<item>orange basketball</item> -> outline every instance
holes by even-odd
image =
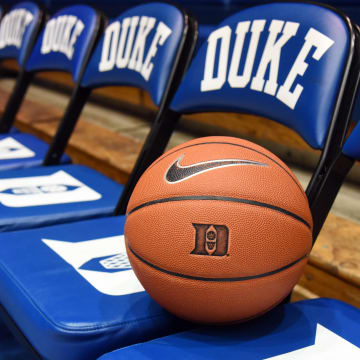
[[[138,182],[129,202],[125,230],[125,236],[128,255],[135,273],[146,290],[163,307],[180,317],[193,321],[207,323],[229,323],[243,321],[260,315],[277,305],[289,294],[303,272],[312,244],[312,219],[305,193],[291,170],[271,152],[251,142],[231,137],[208,137],[193,140],[173,148],[158,159],[148,168]]]

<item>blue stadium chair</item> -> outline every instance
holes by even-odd
[[[360,329],[360,310],[341,301],[329,299],[317,299],[288,304],[283,304],[265,315],[244,324],[221,328],[206,327],[184,332],[124,348],[102,356],[100,360],[133,359],[154,359],[163,358],[182,359],[186,358],[201,359],[217,359],[221,357],[233,358],[260,359],[271,359],[275,360],[315,358],[337,359],[341,357],[354,359],[360,357],[360,340],[358,336]],[[343,127],[336,147],[332,149],[333,156],[322,161],[327,164],[321,171],[321,160],[309,187],[307,193],[311,202],[314,219],[314,241],[319,233],[339,189],[355,160],[360,160],[360,125],[358,124],[350,135],[341,151],[345,138],[344,131],[347,127]],[[173,100],[176,104],[177,97]]]
[[[2,17],[0,16],[0,61],[9,59],[13,59],[17,61],[21,73],[24,72],[24,68],[26,61],[28,58],[45,18],[45,14],[43,10],[38,7],[35,3],[29,2],[21,2],[11,7],[9,11]],[[2,133],[6,132],[15,133],[19,131],[14,127],[9,127],[4,131],[0,131]],[[0,140],[0,156],[4,151],[5,147]],[[1,16],[3,11],[0,8]],[[7,73],[2,71],[2,75]]]
[[[101,14],[87,6],[78,5],[66,8],[60,11],[47,21],[46,25],[26,57],[20,52],[23,67],[16,81],[15,87],[10,97],[0,121],[0,132],[8,132],[12,125],[28,88],[35,74],[42,71],[55,70],[69,72],[72,76],[75,86],[71,100],[76,101],[84,97],[78,85],[89,57],[101,30],[103,20]],[[2,134],[0,138],[0,170],[7,170],[33,167],[41,165],[48,150],[48,145],[41,140],[29,134],[15,134],[10,136]],[[58,161],[62,163],[70,163],[70,158],[65,155]],[[62,37],[56,36],[62,32]],[[32,4],[25,4],[31,8]],[[69,115],[65,113],[64,118]],[[8,21],[11,25],[13,22]]]
[[[77,212],[82,209],[85,217],[93,217],[102,212],[107,213],[112,211],[112,191],[120,192],[121,186],[89,169],[78,166],[67,167],[63,166],[34,169],[6,170],[0,172],[0,231],[14,230],[19,228],[34,227],[61,221],[76,220],[79,216]],[[91,7],[80,5],[63,9],[48,20],[33,49],[20,76],[26,78],[26,82],[18,78],[15,90],[12,94],[0,124],[8,123],[7,111],[14,106],[18,108],[32,77],[36,72],[54,69],[70,72],[76,84],[70,103],[80,101],[84,94],[79,84],[87,62],[102,28],[103,17]],[[15,134],[10,137],[2,136],[2,147],[5,153],[15,154],[15,159],[1,159],[0,163],[3,168],[11,168],[18,163],[25,167],[40,164],[46,152],[47,145],[35,137],[25,134]],[[59,161],[67,163],[71,160],[66,156],[61,156]],[[104,191],[100,190],[98,184],[102,180],[104,184]],[[71,116],[67,118],[65,113],[63,123],[71,120]],[[16,155],[19,151],[22,155],[20,159],[16,159]],[[59,38],[59,33],[64,35]]]
[[[193,52],[196,33],[195,22],[176,7],[171,7],[161,16],[156,10],[156,5],[150,5],[132,9],[110,22],[91,59],[78,87],[81,96],[73,96],[67,109],[66,113],[52,142],[44,161],[44,165],[52,165],[60,160],[68,140],[86,100],[95,87],[113,85],[133,85],[148,90],[154,102],[159,108],[155,122],[141,155],[142,161],[149,163],[155,159],[157,148],[168,139],[172,130],[172,112],[168,110],[169,102],[179,82]],[[122,186],[90,169],[79,165],[58,165],[38,168],[4,171],[0,173],[0,231],[16,230],[110,215],[114,212]],[[51,63],[39,55],[42,42],[41,37],[27,65],[28,70],[51,67]],[[49,54],[55,62],[61,63],[59,54]],[[124,19],[123,33],[119,34],[121,20]],[[79,77],[80,69],[74,66],[75,76]],[[128,33],[129,42],[123,42]],[[83,11],[84,7],[75,7]],[[139,28],[134,38],[136,28]]]
[[[341,357],[349,359],[355,359],[360,357],[360,310],[341,301],[321,298],[323,299],[309,300],[280,306],[262,317],[241,325],[233,326],[226,328],[203,328],[185,332],[118,350],[101,357],[102,360],[131,359],[147,359],[170,358],[174,359],[195,358],[217,359],[221,356],[229,358],[264,359],[275,360],[315,358],[337,359]],[[356,160],[360,160],[360,124],[357,124],[346,141],[342,152],[336,157],[325,176],[321,186],[313,208],[325,219],[338,191],[346,176]]]
[[[168,130],[165,121],[158,120],[147,139],[153,139],[158,135],[168,136],[181,112],[212,111],[244,111],[266,116],[295,129],[313,148],[324,149],[318,168],[330,164],[338,154],[336,150],[343,141],[349,121],[359,74],[357,62],[358,36],[349,20],[331,9],[310,3],[303,4],[290,2],[263,5],[239,12],[221,24],[196,55],[171,105]],[[93,358],[113,349],[179,331],[185,327],[195,327],[168,314],[149,298],[135,277],[127,260],[123,238],[124,212],[129,195],[138,178],[155,155],[161,153],[167,142],[159,136],[160,143],[151,147],[152,141],[147,141],[115,212],[121,215],[67,224],[0,234],[1,251],[0,258],[0,301],[5,318],[19,337],[23,336],[39,357],[57,359],[82,359]],[[224,36],[224,45],[214,46],[214,40],[235,31],[240,21],[249,30],[254,22],[253,32],[264,24],[264,33],[260,37],[257,54],[249,64],[259,68],[270,24],[275,23],[280,33],[283,27],[289,42],[284,41],[279,70],[275,58],[270,79],[266,76],[264,91],[259,91],[262,72],[253,72],[259,74],[256,89],[252,90],[246,71],[237,71],[240,54],[231,61],[214,61],[220,57],[210,52],[215,50],[233,53],[235,34],[230,40]],[[234,62],[230,87],[222,68],[215,72],[213,67],[226,65]],[[31,249],[30,255],[18,257],[25,249]],[[321,182],[321,178],[315,181],[316,188]],[[276,78],[281,92],[276,87]],[[244,54],[248,46],[246,42]]]
[[[316,299],[297,302],[280,306],[260,318],[242,324],[225,327],[205,327],[172,335],[121,349],[100,357],[101,360],[107,360],[130,359],[134,360],[167,359],[217,359],[224,358],[228,359],[265,360],[336,359],[360,359],[360,310],[337,300],[331,299]]]
[[[349,359],[356,359],[360,357],[360,310],[339,300],[322,298],[281,305],[261,317],[242,324],[225,327],[203,327],[120,349],[100,357],[101,360],[134,359],[156,359],[163,358],[182,359],[186,358],[199,359],[217,359],[221,357],[232,359],[242,358],[247,359],[285,360],[304,359],[338,359],[342,357]],[[316,183],[312,204],[312,213],[315,218],[314,229],[314,242],[346,176],[356,160],[360,160],[360,124],[357,124],[346,141],[344,133],[341,134],[341,140],[333,151],[334,156],[326,162],[327,166],[325,171],[314,173],[318,177],[312,184]],[[311,191],[311,182],[309,187]]]

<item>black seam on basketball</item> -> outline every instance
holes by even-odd
[[[156,164],[161,161],[165,158],[181,150],[191,147],[202,145],[216,144],[223,145],[231,145],[241,147],[255,152],[264,156],[268,159],[272,161],[288,174],[292,180],[301,191],[302,195],[304,192],[302,188],[288,171],[279,163],[275,160],[269,156],[263,153],[262,152],[246,146],[234,143],[226,142],[202,142],[204,143],[193,144],[182,147],[171,152],[165,154],[153,163],[148,167],[147,171],[153,167]]]
[[[238,277],[220,278],[216,278],[202,277],[183,274],[167,270],[160,267],[151,263],[143,258],[134,251],[131,247],[127,241],[127,245],[132,254],[140,261],[156,270],[170,275],[188,279],[193,280],[203,281],[210,282],[231,282],[246,281],[265,277],[269,276],[274,275],[291,267],[295,265],[304,259],[310,255],[306,254],[293,262],[275,270],[261,274],[248,276]]]
[[[150,201],[139,205],[134,208],[127,214],[128,216],[142,208],[149,206],[168,202],[185,201],[193,200],[204,201],[208,200],[223,201],[239,203],[256,206],[258,206],[274,210],[289,216],[302,223],[312,231],[312,227],[306,220],[299,216],[285,209],[269,204],[252,200],[237,198],[218,196],[181,196],[179,197],[174,197],[155,200]]]

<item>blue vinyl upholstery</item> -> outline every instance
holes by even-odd
[[[176,51],[182,39],[184,24],[183,14],[174,6],[162,3],[163,12],[159,13],[158,9],[159,3],[152,3],[130,9],[111,21],[105,30],[104,35],[97,46],[84,74],[81,84],[86,87],[95,87],[115,85],[119,84],[140,87],[144,89],[150,94],[155,105],[159,106],[167,85],[175,61]],[[143,42],[139,37],[133,35],[133,31],[141,32],[145,34]],[[128,40],[124,41],[127,36]]]
[[[48,149],[48,145],[43,141],[30,134],[15,134],[7,135],[0,134],[0,171],[5,170],[10,170],[22,168],[27,168],[40,166]],[[71,160],[67,155],[63,155],[61,162],[63,164],[71,162]]]
[[[109,217],[99,219],[24,231],[0,234],[0,301],[34,347],[44,359],[61,360],[66,359],[71,360],[92,359],[116,348],[155,338],[184,329],[186,324],[168,313],[155,303],[143,289],[130,267],[126,253],[122,235],[125,217]],[[24,249],[29,249],[24,257]]]
[[[28,228],[34,228],[57,223],[61,223],[96,217],[111,215],[116,205],[118,196],[122,190],[122,186],[91,169],[78,165],[62,165],[37,168],[4,171],[0,172],[0,231],[10,231]]]
[[[35,3],[29,2],[21,2],[12,7],[2,18],[0,26],[0,59],[16,59],[21,68],[24,64],[37,34],[39,23],[41,20],[42,14],[39,8]]]
[[[271,311],[262,317],[243,324],[225,327],[209,327],[188,331],[125,348],[103,356],[100,360],[109,360],[130,359],[134,360],[167,359],[177,360],[190,359],[238,359],[255,360],[264,359],[268,360],[305,359],[356,359],[360,357],[360,310],[337,300],[329,299],[317,299],[298,302],[281,306]]]
[[[187,113],[205,111],[232,111],[252,113],[273,119],[295,130],[313,147],[318,149],[323,147],[331,120],[336,115],[335,110],[344,75],[351,55],[351,44],[353,40],[349,34],[349,25],[345,19],[329,9],[313,4],[290,3],[271,3],[247,9],[234,15],[219,25],[200,48],[171,104],[173,110]],[[235,44],[238,51],[234,51]]]
[[[99,28],[99,20],[98,15],[94,9],[88,6],[82,5],[73,5],[65,8],[59,11],[50,18],[47,22],[44,29],[40,35],[24,68],[29,71],[61,70],[71,73],[74,81],[77,82],[81,74],[83,62],[94,33]]]

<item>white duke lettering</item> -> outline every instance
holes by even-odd
[[[14,46],[18,48],[21,46],[24,33],[27,27],[32,21],[33,17],[32,13],[23,8],[19,8],[12,11],[4,16],[3,20],[1,21],[0,32],[0,50],[8,46]]]
[[[58,52],[63,53],[70,61],[72,58],[74,53],[74,49],[76,42],[78,38],[82,32],[85,26],[82,21],[75,16],[71,15],[63,15],[56,18],[50,20],[47,24],[45,28],[41,48],[41,54],[47,54],[51,52]]]
[[[221,27],[210,34],[205,62],[204,77],[201,83],[201,92],[220,90],[227,80],[231,88],[243,88],[250,86],[251,90],[262,92],[274,96],[290,108],[294,110],[303,90],[303,86],[296,82],[297,77],[303,76],[309,65],[306,61],[312,48],[316,48],[310,56],[318,62],[334,43],[332,39],[313,28],[309,29],[305,36],[303,44],[294,62],[291,67],[283,84],[279,86],[278,77],[281,53],[290,39],[297,35],[300,24],[294,22],[278,20],[272,20],[265,33],[266,20],[240,21],[235,29],[235,44],[232,54],[229,54],[232,29],[228,26]],[[267,36],[266,43],[256,72],[253,71],[254,62],[258,49],[259,40],[261,36]],[[249,43],[242,74],[239,74],[239,67],[243,53],[244,43],[249,36]],[[217,52],[219,61],[215,70],[215,63]],[[268,70],[268,80],[264,78]],[[228,72],[228,63],[231,64]],[[295,86],[293,91],[290,89]]]
[[[140,16],[132,16],[134,17],[125,18],[121,21],[116,21],[109,25],[105,31],[105,35],[99,67],[99,72],[112,71],[115,66],[120,69],[127,68],[135,71],[141,74],[144,79],[148,82],[154,65],[151,60],[156,56],[159,46],[163,45],[171,33],[171,29],[160,20],[155,28],[156,20],[154,17]],[[146,42],[149,35],[152,31],[156,31],[146,55],[145,52]]]

